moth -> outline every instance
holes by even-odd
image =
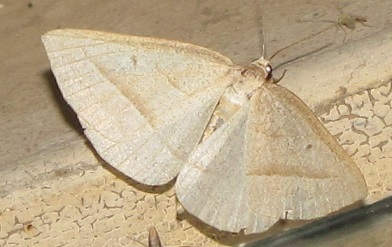
[[[345,14],[341,14],[338,19],[337,23],[336,24],[340,26],[344,26],[351,30],[355,29],[356,25],[357,22],[363,25],[364,26],[368,26],[364,23],[368,22],[366,18],[362,16]]]
[[[176,178],[175,189],[178,200],[187,211],[209,225],[223,231],[253,233],[266,231],[280,219],[297,220],[307,220],[321,217],[360,200],[367,196],[367,187],[361,172],[353,161],[307,106],[293,93],[273,81],[271,64],[262,57],[246,67],[236,65],[228,58],[214,51],[191,44],[154,38],[130,36],[89,30],[61,29],[48,32],[42,38],[52,69],[63,96],[76,113],[87,137],[101,157],[109,164],[131,178],[143,184],[154,186],[164,185]]]
[[[341,13],[337,19],[338,20],[320,20],[317,22],[326,22],[333,23],[333,24],[315,33],[310,36],[300,40],[300,41],[293,43],[297,44],[312,37],[314,37],[321,34],[334,27],[336,28],[340,28],[344,33],[344,37],[343,42],[346,41],[347,32],[346,31],[344,27],[349,28],[347,29],[353,30],[356,28],[356,24],[359,23],[366,27],[370,27],[372,26],[366,24],[367,22],[367,18],[363,16]],[[303,20],[298,20],[298,22],[315,22],[317,21]],[[290,47],[294,44],[287,46]]]

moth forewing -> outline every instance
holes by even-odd
[[[217,53],[194,45],[151,38],[130,36],[85,30],[64,29],[51,31],[42,37],[55,77],[64,97],[77,114],[88,138],[101,157],[112,166],[137,181],[149,185],[162,185],[173,179],[182,168],[190,152],[198,143],[217,101],[227,86],[222,79],[231,68],[231,60]]]

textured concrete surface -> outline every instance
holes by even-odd
[[[367,27],[358,23],[354,29],[332,28],[280,53],[272,62],[275,66],[282,65],[274,72],[277,77],[287,68],[286,74],[281,83],[302,98],[315,112],[353,157],[363,172],[369,187],[369,202],[377,200],[390,194],[392,189],[392,98],[391,94],[392,4],[389,0],[364,1],[250,1],[245,4],[239,1],[227,1],[220,3],[213,1],[124,1],[22,1],[0,0],[0,185],[0,245],[9,246],[142,246],[147,242],[148,226],[155,225],[165,246],[212,246],[233,245],[247,238],[221,233],[207,227],[187,214],[177,218],[174,192],[170,185],[162,188],[148,188],[126,178],[112,169],[98,158],[84,137],[75,116],[63,100],[52,75],[39,37],[48,30],[64,27],[82,28],[173,39],[194,43],[221,52],[241,64],[247,64],[261,55],[261,43],[265,43],[269,54],[334,24],[323,20],[337,21],[342,12],[367,17]]]

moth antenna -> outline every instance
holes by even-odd
[[[266,52],[264,36],[263,15],[259,13],[262,13],[261,9],[260,2],[256,0],[255,6],[257,6],[255,12],[255,18],[257,21],[257,25],[255,26],[259,26],[258,31],[257,33],[259,42],[261,45],[261,57],[264,58],[266,57]]]
[[[262,45],[262,58],[265,58],[266,54],[266,47],[264,43]]]
[[[285,69],[282,74],[278,79],[273,78],[273,82],[275,83],[279,83],[283,78],[285,75],[287,71],[286,69]]]
[[[323,33],[329,29],[335,26],[336,25],[331,25],[323,29],[322,30],[308,36],[295,42],[280,49],[271,56],[268,60],[270,61],[277,55],[281,52],[285,50],[302,42],[312,38]]]

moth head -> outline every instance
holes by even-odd
[[[273,68],[272,67],[270,64],[270,62],[263,57],[262,57],[258,59],[253,61],[252,64],[253,65],[260,69],[264,72],[264,77],[266,80],[270,80],[272,77]]]

